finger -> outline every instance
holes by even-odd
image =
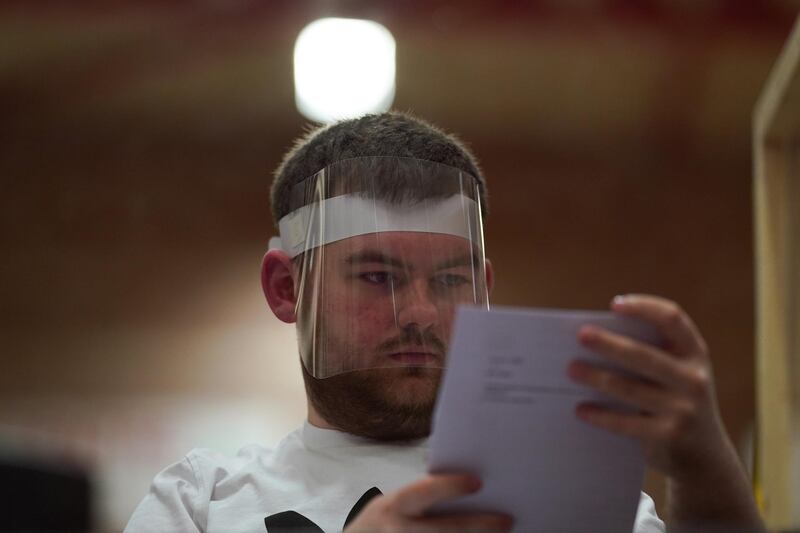
[[[582,420],[600,428],[622,435],[642,440],[653,439],[658,436],[659,424],[657,418],[650,415],[638,413],[628,413],[615,410],[593,403],[580,403],[576,409],[576,415]]]
[[[576,381],[609,396],[639,409],[653,413],[661,413],[669,411],[673,402],[673,396],[659,386],[652,383],[647,383],[639,379],[621,374],[617,371],[600,367],[581,361],[573,361],[568,368],[569,376]]]
[[[436,503],[452,499],[476,492],[481,488],[481,481],[474,476],[462,474],[431,474],[414,483],[399,490],[394,496],[394,504],[398,512],[406,516],[412,517],[421,516],[426,509]]]
[[[634,294],[615,297],[612,303],[612,309],[620,314],[640,318],[655,325],[668,341],[677,354],[683,355],[705,350],[705,343],[697,328],[690,318],[676,303],[666,299],[649,295]]]
[[[580,342],[595,353],[627,370],[640,375],[653,381],[670,387],[682,389],[686,380],[685,372],[681,364],[668,354],[652,346],[595,326],[583,326],[578,334]]]
[[[455,533],[468,532],[503,532],[510,531],[513,525],[513,519],[508,515],[497,513],[470,513],[466,514],[459,514],[429,517],[414,519],[412,528],[413,532],[442,532],[451,531]]]

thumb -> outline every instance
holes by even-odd
[[[421,516],[426,509],[439,502],[450,500],[473,493],[478,491],[482,485],[480,480],[474,476],[462,474],[431,474],[399,490],[394,498],[397,511],[405,516],[414,517]]]

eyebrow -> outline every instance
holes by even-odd
[[[441,270],[459,266],[470,266],[474,267],[479,264],[477,254],[472,253],[470,254],[466,254],[459,257],[451,258],[444,261],[436,266],[435,270]]]
[[[351,265],[355,264],[372,263],[378,263],[388,265],[397,268],[402,268],[405,266],[403,262],[397,259],[377,251],[369,250],[364,250],[366,251],[357,252],[346,258],[346,263]]]
[[[353,254],[346,258],[346,263],[350,265],[369,263],[377,263],[386,265],[401,269],[407,267],[403,261],[378,251],[372,250],[364,250]],[[442,270],[459,266],[471,266],[475,267],[478,263],[478,257],[474,252],[457,257],[448,259],[438,264],[434,270]],[[409,270],[413,270],[413,267],[408,266]]]

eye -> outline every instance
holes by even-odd
[[[458,287],[471,282],[467,277],[462,275],[450,273],[445,273],[437,275],[433,278],[433,282],[437,285],[445,287]]]
[[[395,281],[395,277],[389,272],[381,271],[374,271],[370,272],[365,272],[358,275],[359,279],[371,284],[376,285],[385,285],[391,283]]]

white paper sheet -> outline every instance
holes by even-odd
[[[433,512],[456,510],[487,510],[505,512],[515,517],[515,532],[623,532],[632,530],[639,500],[645,466],[638,442],[589,425],[575,417],[575,404],[585,400],[610,402],[600,394],[572,382],[565,373],[571,359],[602,360],[578,344],[577,333],[583,324],[593,324],[654,344],[661,342],[656,330],[649,325],[603,312],[556,311],[494,308],[490,311],[468,307],[459,309],[445,375],[436,408],[428,458],[430,472],[471,472],[484,480],[481,492],[435,508]]]

